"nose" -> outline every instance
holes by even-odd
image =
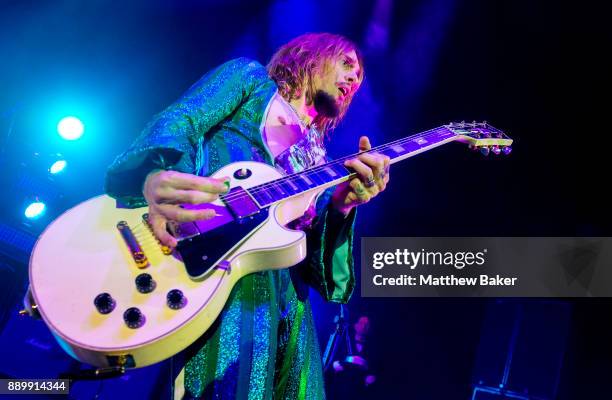
[[[359,78],[356,72],[354,71],[348,71],[344,77],[345,81],[353,86],[357,85],[359,82]]]

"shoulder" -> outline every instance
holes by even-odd
[[[244,57],[240,57],[228,61],[208,71],[197,81],[189,88],[185,95],[189,97],[195,95],[199,95],[206,91],[217,91],[221,88],[233,88],[248,92],[254,88],[272,81],[268,75],[265,67],[257,61]]]
[[[256,60],[246,57],[240,57],[229,60],[222,65],[232,66],[240,68],[259,69],[266,69],[263,65]]]
[[[240,57],[238,58],[232,59],[220,65],[216,70],[226,74],[238,76],[244,78],[249,78],[269,80],[266,68],[262,64],[255,60],[245,57]]]

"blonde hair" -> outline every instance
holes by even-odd
[[[276,82],[280,94],[285,100],[290,101],[301,96],[305,89],[306,103],[312,103],[315,94],[312,84],[314,75],[322,71],[334,60],[353,49],[357,55],[357,60],[360,66],[359,71],[359,82],[363,80],[364,75],[362,54],[354,43],[343,36],[329,33],[308,33],[293,39],[286,44],[280,47],[272,57],[267,66],[269,76]],[[320,113],[313,122],[316,127],[323,132],[335,128],[344,116],[348,108],[351,98],[348,98],[340,108],[338,116],[334,118],[323,117]]]

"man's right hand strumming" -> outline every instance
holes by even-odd
[[[213,209],[190,210],[181,208],[180,204],[196,204],[209,203],[218,199],[219,195],[228,191],[229,187],[229,178],[216,178],[204,177],[173,171],[156,170],[150,173],[147,177],[143,186],[143,194],[149,206],[149,221],[157,238],[165,245],[174,248],[177,244],[177,240],[167,231],[166,226],[169,221],[182,222],[211,219],[216,215]]]

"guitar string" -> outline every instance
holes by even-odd
[[[391,142],[378,146],[366,151],[345,156],[332,161],[323,165],[313,167],[306,170],[282,177],[260,185],[257,185],[247,189],[250,194],[254,195],[280,184],[280,183],[288,181],[299,175],[322,172],[321,171],[333,164],[338,164],[359,154],[364,153],[369,153],[379,151],[383,149],[386,150],[403,142],[414,141],[426,137],[435,135],[443,127],[439,127],[412,136],[401,138]],[[220,196],[223,200],[230,201],[237,200],[235,199],[248,197],[248,194],[244,192],[240,192],[227,196]],[[308,188],[303,191],[306,191],[315,188]]]
[[[345,160],[354,157],[360,153],[356,153],[354,154],[348,155],[332,161],[323,165],[313,167],[303,171],[279,178],[269,182],[246,189],[247,191],[233,194],[229,196],[222,196],[222,199],[226,201],[232,201],[241,198],[247,198],[250,194],[254,196],[259,193],[264,192],[270,188],[277,186],[283,182],[292,181],[296,176],[303,175],[309,175],[318,173],[332,165],[338,165]],[[363,152],[362,153],[367,153],[379,151],[395,146],[403,142],[413,141],[436,134],[440,128],[434,128],[434,129],[404,138],[399,139],[386,144],[384,144]],[[311,188],[304,189],[303,192],[313,189],[326,183],[325,181],[324,183]],[[343,164],[342,167],[346,168]]]
[[[269,182],[251,187],[252,188],[247,189],[249,193],[254,194],[267,190],[269,187],[273,187],[285,181],[289,181],[296,176],[312,172],[317,173],[333,164],[339,164],[340,162],[353,157],[361,153],[350,154],[322,165],[313,167],[303,171],[279,178]],[[414,141],[421,138],[438,134],[441,129],[449,130],[457,136],[458,135],[446,126],[442,126],[407,137],[398,139],[394,141],[381,145],[375,147],[363,153],[374,152],[385,148],[394,146],[402,142]],[[235,193],[236,197],[228,196],[222,198],[232,200],[235,198],[239,198],[249,195],[245,193]],[[308,188],[303,191],[311,190],[315,188]],[[486,128],[493,130],[491,126]],[[504,133],[496,129],[496,132]]]

